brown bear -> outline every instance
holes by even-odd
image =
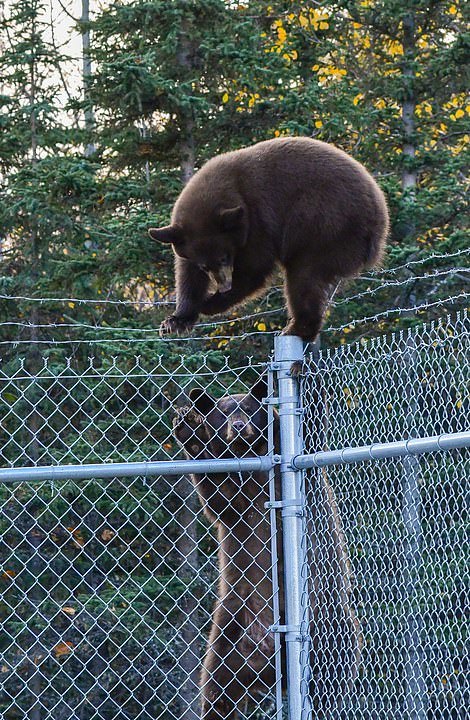
[[[241,703],[272,691],[275,681],[274,635],[270,629],[273,623],[273,595],[270,515],[264,504],[269,500],[269,474],[265,472],[193,475],[192,480],[198,493],[205,515],[217,527],[220,571],[217,603],[213,611],[212,624],[201,674],[202,718],[206,720],[236,720]],[[323,704],[333,704],[354,675],[357,662],[358,642],[357,624],[350,607],[349,564],[342,528],[332,489],[322,474],[318,507],[312,509],[308,527],[317,514],[328,527],[322,541],[312,554],[323,552],[323,567],[328,567],[328,577],[321,577],[311,568],[309,583],[311,627],[310,632],[312,640],[310,662],[312,673],[311,694]],[[260,381],[248,394],[230,395],[217,400],[198,388],[190,392],[191,406],[179,410],[174,425],[175,436],[188,458],[221,458],[266,455],[268,413],[261,400],[266,394],[266,384]],[[282,624],[284,617],[283,567],[278,563],[279,603]],[[279,431],[278,419],[275,415],[274,440],[277,451]],[[280,477],[275,473],[275,496],[280,499]],[[278,555],[281,559],[282,533],[277,528]]]
[[[153,240],[172,244],[175,254],[176,310],[161,325],[161,333],[178,333],[191,329],[200,313],[211,315],[221,313],[262,290],[278,264],[284,268],[286,293],[290,320],[283,333],[301,336],[304,340],[313,340],[319,332],[332,289],[339,280],[357,275],[362,270],[379,262],[383,254],[388,228],[388,213],[384,195],[372,177],[361,164],[336,147],[313,139],[300,137],[273,139],[212,158],[193,176],[176,201],[169,226],[148,231]]]

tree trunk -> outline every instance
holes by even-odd
[[[178,517],[179,523],[184,529],[176,541],[177,550],[182,560],[179,576],[182,580],[185,587],[184,593],[179,602],[180,616],[178,624],[180,628],[180,637],[183,647],[180,663],[181,674],[185,679],[179,690],[179,707],[181,720],[199,720],[198,684],[200,668],[200,627],[199,604],[194,584],[199,572],[199,559],[197,545],[197,519],[198,501],[190,480],[186,475],[179,482],[175,489],[183,502]],[[180,146],[181,179],[184,185],[192,178],[195,168],[195,149],[194,130],[195,124],[191,108],[180,112],[181,135]],[[177,53],[177,60],[182,76],[190,75],[193,65],[192,59],[194,47],[188,25],[188,20],[184,19],[181,25],[181,31]]]
[[[415,84],[415,66],[414,68],[416,46],[415,27],[415,15],[410,12],[403,18],[403,49],[404,55],[403,70],[404,92],[402,106],[403,152],[405,164],[402,174],[402,189],[414,198],[417,182],[417,174],[414,163],[416,153],[415,136],[415,111],[416,107]]]
[[[181,176],[183,184],[186,185],[194,174],[195,158],[195,147],[193,131],[194,131],[194,122],[192,117],[187,117],[183,131],[183,135],[180,146],[181,150]]]
[[[180,153],[181,163],[181,178],[184,185],[189,181],[194,173],[195,163],[195,152],[194,129],[195,126],[192,109],[181,111],[180,117],[181,127]],[[187,22],[183,21],[177,55],[177,62],[182,71],[182,75],[189,74],[193,66],[192,60],[194,48],[193,42],[191,40]]]
[[[90,98],[90,84],[92,68],[91,67],[90,44],[89,13],[89,0],[82,0],[82,13],[81,17],[82,29],[82,76],[85,107],[84,115],[85,119],[85,126],[87,142],[84,151],[85,157],[91,156],[95,151],[95,146],[91,141],[93,136],[94,128],[94,114]]]

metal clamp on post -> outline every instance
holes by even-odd
[[[264,405],[278,405],[279,400],[278,397],[270,396],[262,398],[261,403]]]
[[[302,507],[303,503],[298,499],[285,499],[287,500],[271,501],[264,503],[264,507],[267,509],[282,509],[288,507]]]
[[[283,372],[287,376],[291,377],[291,370],[293,361],[289,360],[275,360],[267,365],[269,370],[275,372]],[[294,336],[278,336],[281,338],[287,340],[287,345],[292,339],[299,340],[302,344],[302,354],[303,352],[303,343],[301,339]],[[275,339],[275,343],[278,341]]]
[[[287,500],[273,501],[265,502],[264,507],[269,510],[274,509],[274,510],[281,509],[281,513],[282,517],[304,517],[304,512],[303,503],[297,499],[285,499]]]
[[[300,416],[303,414],[303,408],[299,407],[295,408],[295,409],[279,407],[278,411],[279,415],[288,414],[294,414]],[[294,402],[291,400],[289,400],[285,402]]]
[[[301,626],[291,625],[274,625],[269,627],[269,629],[272,633],[276,633],[285,634],[285,642],[296,642],[301,643],[305,640],[301,632]]]
[[[268,405],[272,404],[275,405],[279,405],[279,397],[267,397],[262,399],[262,404],[266,404]],[[290,398],[285,398],[284,397],[283,402],[290,402],[297,403],[298,401],[298,396],[294,396]]]

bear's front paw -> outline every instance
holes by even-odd
[[[165,319],[160,326],[160,335],[163,336],[171,334],[179,335],[189,331],[194,325],[195,320],[191,318],[178,317],[173,315]]]

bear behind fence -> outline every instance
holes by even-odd
[[[217,527],[219,572],[218,597],[212,616],[212,624],[201,672],[201,719],[206,720],[236,720],[242,703],[256,700],[273,692],[276,680],[274,635],[271,629],[274,621],[270,517],[264,505],[269,499],[269,472],[191,475],[206,518]],[[324,542],[314,543],[310,559],[309,588],[311,694],[317,704],[329,706],[337,700],[356,671],[359,644],[357,623],[350,607],[349,561],[339,513],[332,489],[324,472],[320,477],[318,507],[311,509],[307,524],[309,534],[323,526]],[[216,400],[202,390],[190,391],[191,405],[178,411],[174,429],[175,435],[188,459],[258,456],[268,454],[267,433],[268,415],[260,400],[266,393],[266,386],[261,381],[248,393],[227,396]],[[278,577],[280,621],[284,624],[284,591],[283,568],[281,560],[277,568]],[[277,526],[277,557],[282,558],[282,532]],[[274,415],[273,442],[278,446],[278,417]],[[279,473],[275,473],[275,498],[281,498]],[[281,662],[284,677],[285,658],[282,653]],[[328,554],[318,562],[318,552]]]

